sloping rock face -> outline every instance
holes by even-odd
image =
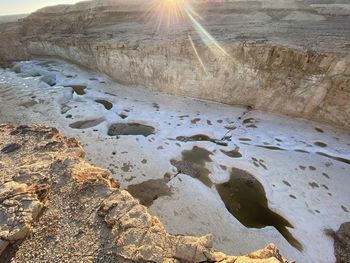
[[[0,67],[11,67],[11,61],[16,60],[24,60],[28,59],[29,55],[25,47],[21,41],[23,36],[21,32],[21,25],[17,23],[7,23],[0,26]]]
[[[261,110],[270,111],[350,128],[349,120],[350,116],[350,48],[349,44],[350,26],[350,16],[342,13],[328,14],[317,14],[318,10],[314,5],[321,1],[304,2],[300,1],[222,1],[214,4],[209,1],[192,1],[192,7],[204,18],[199,21],[218,42],[220,46],[200,29],[199,24],[187,16],[172,28],[162,28],[159,32],[157,22],[160,14],[144,0],[122,1],[104,1],[86,2],[71,6],[60,6],[42,9],[26,18],[16,25],[20,34],[0,39],[0,62],[40,55],[57,56],[105,73],[123,84],[134,86],[139,86],[172,94],[188,96],[236,105],[248,105]],[[5,24],[0,31],[10,32]]]
[[[272,243],[263,249],[246,256],[228,256],[213,249],[211,236],[200,237],[178,236],[168,234],[158,219],[148,213],[147,209],[125,191],[120,189],[118,183],[111,178],[109,171],[89,165],[83,160],[84,152],[76,140],[62,137],[56,129],[39,126],[24,126],[0,125],[0,172],[2,183],[0,187],[0,258],[1,262],[110,262],[240,262],[280,262],[287,263]]]
[[[350,222],[347,222],[342,224],[337,232],[333,234],[334,242],[335,254],[337,259],[337,263],[343,263],[350,262]]]

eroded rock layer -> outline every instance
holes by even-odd
[[[342,263],[349,262],[350,260],[350,222],[346,222],[341,225],[338,231],[332,234],[334,241],[335,254],[337,259],[337,263]]]
[[[312,5],[298,1],[278,1],[278,4],[266,0],[243,3],[239,1],[222,1],[213,5],[205,1],[195,1],[192,6],[204,18],[199,21],[218,42],[207,36],[197,22],[187,18],[170,30],[158,31],[157,18],[158,14],[153,12],[146,0],[132,1],[94,1],[82,3],[72,6],[60,6],[42,9],[19,22],[3,25],[0,31],[2,36],[0,40],[0,61],[5,64],[12,60],[17,60],[37,56],[57,56],[105,73],[123,84],[142,87],[178,95],[190,96],[230,104],[248,105],[260,110],[265,110],[318,121],[349,128],[350,108],[350,60],[349,31],[350,17],[347,12],[335,12],[339,9],[346,10],[350,5],[336,6],[316,5],[319,1],[312,1]]]
[[[148,213],[146,209],[126,191],[120,189],[119,184],[111,178],[109,171],[89,165],[83,160],[84,152],[76,140],[62,137],[56,129],[39,126],[24,126],[0,125],[0,171],[2,183],[0,187],[0,259],[14,262],[127,262],[132,261],[167,262],[287,262],[279,253],[276,247],[271,244],[264,249],[245,256],[234,257],[215,251],[212,247],[211,236],[197,237],[169,235],[159,220]]]

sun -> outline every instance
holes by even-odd
[[[201,57],[199,51],[196,46],[196,44],[192,37],[193,33],[186,30],[190,27],[197,33],[201,41],[212,54],[217,58],[230,56],[228,54],[215,38],[210,34],[200,22],[204,19],[194,10],[191,4],[192,0],[153,0],[147,14],[150,14],[152,19],[150,20],[156,28],[156,32],[166,34],[175,32],[178,33],[184,33],[188,38],[190,45],[193,50],[195,56],[204,72],[208,74],[204,61]]]
[[[184,2],[184,0],[163,0],[164,3],[166,3],[164,4],[170,8],[175,8],[180,5],[182,5]]]
[[[157,28],[160,29],[169,29],[174,27],[178,24],[185,21],[187,17],[186,16],[186,0],[154,0],[151,6],[151,11],[154,15],[157,22]]]

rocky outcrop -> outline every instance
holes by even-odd
[[[198,25],[185,18],[175,29],[158,32],[154,15],[145,1],[108,1],[104,0],[81,3],[73,6],[60,6],[42,9],[26,18],[17,25],[20,35],[11,35],[10,40],[0,41],[0,57],[4,61],[23,59],[32,56],[57,56],[107,74],[121,83],[132,86],[139,86],[171,94],[188,96],[236,105],[249,105],[256,109],[300,117],[349,128],[350,108],[350,51],[347,36],[350,32],[341,25],[349,23],[350,17],[343,15],[339,17],[317,15],[319,19],[315,19],[315,10],[299,1],[273,1],[254,1],[244,6],[234,1],[228,1],[213,5],[205,1],[197,1],[193,5],[205,17],[201,22],[218,41],[220,49],[210,37],[204,40],[198,34]],[[295,15],[298,9],[303,11]]]
[[[21,42],[23,36],[21,32],[21,23],[7,23],[0,26],[0,67],[10,67],[12,61],[17,60],[25,60],[29,58],[29,54],[28,54],[24,44]]]
[[[337,263],[343,263],[350,262],[350,222],[347,222],[342,224],[337,232],[332,234],[334,241],[335,255],[337,259]]]
[[[245,256],[228,256],[213,249],[211,236],[198,237],[180,236],[168,234],[159,220],[148,213],[147,209],[143,206],[126,191],[120,189],[119,184],[112,179],[109,171],[89,165],[83,160],[84,152],[76,140],[62,137],[56,129],[39,126],[24,126],[0,125],[0,171],[2,183],[0,187],[0,260],[10,260],[14,263],[19,262],[183,262],[287,262],[279,253],[275,245],[269,245],[263,249]],[[11,256],[8,248],[12,246],[18,250]]]

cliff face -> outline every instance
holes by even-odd
[[[331,16],[315,14],[317,10],[300,3],[291,6],[290,1],[277,9],[262,9],[263,5],[252,8],[229,2],[214,5],[206,4],[194,4],[200,13],[206,14],[201,23],[218,41],[220,47],[211,39],[206,45],[197,34],[198,28],[190,21],[185,21],[176,29],[157,32],[155,22],[144,1],[132,2],[125,5],[120,1],[110,5],[105,1],[94,1],[72,6],[62,6],[40,10],[26,18],[16,26],[20,28],[20,35],[11,35],[10,41],[0,41],[0,56],[3,60],[22,59],[26,57],[44,55],[57,56],[105,73],[123,84],[143,87],[173,94],[190,96],[230,104],[248,105],[255,108],[318,121],[349,128],[350,108],[350,86],[349,27],[344,27],[350,20],[348,15]],[[217,49],[223,48],[224,52],[213,51],[213,47]],[[23,45],[19,48],[19,38]]]
[[[29,55],[25,46],[21,41],[22,41],[21,25],[17,23],[7,23],[0,26],[0,67],[11,67],[11,61],[16,60],[24,60],[28,59]]]
[[[143,86],[155,90],[177,95],[188,96],[236,105],[248,105],[254,108],[338,125],[349,128],[350,106],[350,95],[349,90],[350,84],[348,60],[332,55],[327,55],[290,49],[282,46],[268,45],[243,44],[231,45],[228,49],[231,56],[226,58],[216,58],[203,48],[204,57],[207,64],[207,74],[201,69],[189,45],[185,44],[186,40],[160,44],[156,46],[119,44],[114,42],[96,43],[90,43],[84,39],[69,38],[62,40],[32,42],[28,45],[30,54],[59,56],[79,64],[88,66],[107,74],[125,85]]]
[[[148,213],[147,209],[138,202],[126,191],[119,189],[119,185],[111,177],[109,171],[89,165],[83,160],[84,152],[76,140],[62,137],[56,129],[39,126],[24,126],[0,125],[0,172],[2,176],[0,188],[0,258],[1,262],[52,262],[133,262],[137,261],[158,262],[276,262],[287,262],[279,253],[276,247],[272,245],[246,256],[228,256],[213,249],[210,236],[200,237],[178,236],[168,234],[158,219]]]

